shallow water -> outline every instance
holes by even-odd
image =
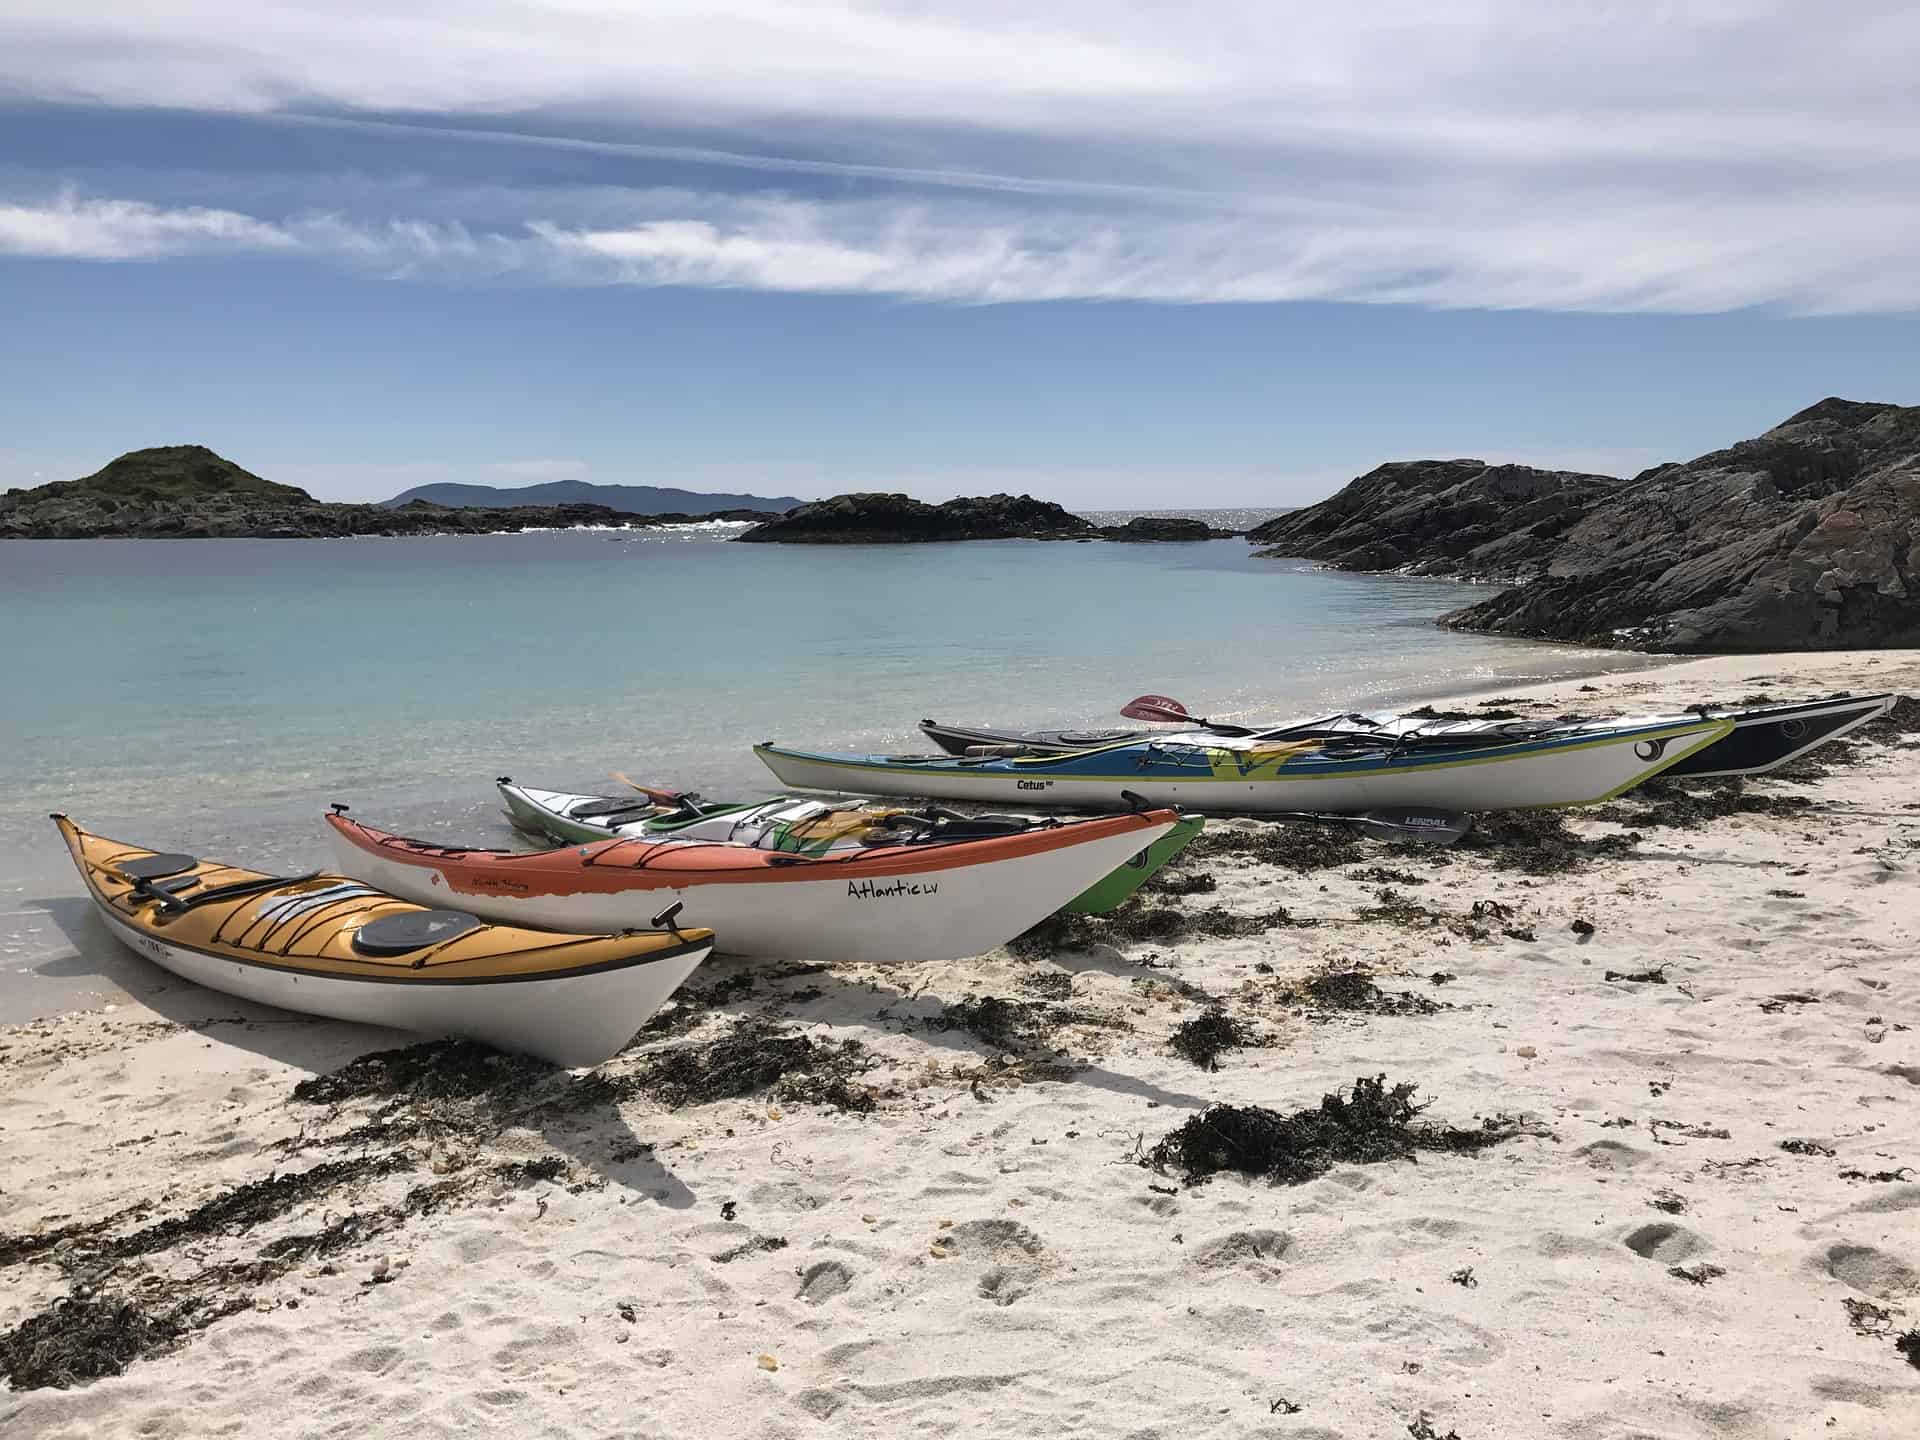
[[[377,825],[498,842],[506,835],[490,780],[501,774],[560,788],[613,789],[606,772],[721,796],[771,785],[747,747],[761,739],[848,749],[918,750],[920,717],[1019,724],[1114,722],[1118,706],[1142,691],[1175,695],[1198,712],[1228,718],[1368,705],[1642,660],[1440,632],[1431,619],[1484,590],[1439,580],[1329,574],[1298,563],[1254,560],[1244,540],[1171,545],[988,542],[935,546],[740,546],[708,527],[663,532],[579,532],[360,540],[7,542],[0,546],[0,644],[10,679],[0,699],[0,779],[11,802],[0,820],[0,1020],[40,1012],[75,988],[45,965],[68,950],[73,913],[47,907],[81,893],[44,814],[58,808],[99,832],[268,868],[324,865],[328,852],[316,817],[335,800]]]

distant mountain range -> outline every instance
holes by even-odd
[[[797,497],[765,497],[746,494],[689,491],[679,488],[588,483],[574,479],[515,488],[459,483],[437,483],[414,487],[382,504],[392,508],[419,501],[450,507],[504,507],[596,504],[629,514],[700,513],[737,509],[779,514],[805,503]]]

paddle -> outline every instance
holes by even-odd
[[[1260,817],[1328,824],[1342,824],[1379,840],[1450,846],[1466,835],[1472,828],[1471,816],[1464,813],[1424,807],[1404,807],[1397,809],[1381,809],[1349,815],[1308,812],[1284,812]]]
[[[1223,735],[1249,736],[1259,732],[1242,726],[1193,716],[1181,702],[1166,696],[1149,694],[1137,697],[1122,707],[1119,712],[1123,717],[1161,723],[1181,724],[1194,728],[1206,729]]]
[[[699,796],[691,792],[675,792],[642,785],[634,781],[622,771],[615,770],[610,773],[612,778],[636,791],[654,805],[678,809],[696,816],[700,814]]]
[[[1126,718],[1162,723],[1180,723],[1206,727],[1208,722],[1202,718],[1192,716],[1181,702],[1166,696],[1147,694],[1136,698],[1120,708],[1119,714]]]
[[[1310,734],[1327,728],[1325,718],[1298,722],[1292,725],[1265,729],[1257,729],[1193,716],[1181,702],[1170,697],[1149,694],[1137,697],[1121,708],[1119,713],[1124,717],[1162,723],[1176,723],[1209,730],[1225,735],[1275,737],[1299,734]]]

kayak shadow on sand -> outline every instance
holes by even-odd
[[[320,1078],[347,1070],[370,1055],[421,1045],[420,1033],[308,1016],[225,995],[171,975],[128,951],[102,923],[92,903],[77,896],[28,900],[25,907],[46,912],[72,948],[31,968],[34,975],[59,980],[97,979],[110,998],[143,1007],[161,1019],[215,1041]],[[554,1078],[567,1077],[559,1089],[562,1099],[578,1090],[581,1104],[532,1105],[514,1122],[539,1132],[554,1148],[603,1179],[674,1209],[690,1208],[697,1197],[687,1184],[653,1157],[653,1146],[633,1131],[616,1104],[601,1102],[591,1092],[591,1075],[573,1076],[541,1061],[526,1062]],[[60,1009],[83,1008],[96,987],[75,988],[74,1004]]]

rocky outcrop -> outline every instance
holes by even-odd
[[[1825,399],[1756,439],[1644,474],[1567,530],[1544,572],[1530,582],[1444,617],[1442,624],[1490,633],[1638,646],[1672,652],[1847,648],[1920,644],[1920,408]]]
[[[453,508],[416,500],[398,508],[318,502],[302,489],[263,480],[202,446],[172,446],[129,452],[90,477],[23,490],[10,490],[0,497],[0,538],[74,539],[107,538],[321,538],[512,532],[530,529],[593,526],[650,526],[694,519],[763,518],[757,513],[727,512],[707,516],[632,515],[594,504]]]
[[[1188,517],[1166,517],[1138,516],[1121,525],[1101,527],[1100,532],[1106,540],[1125,542],[1189,542],[1233,537],[1237,532],[1212,527],[1202,520]]]
[[[1326,502],[1276,518],[1249,533],[1268,556],[1302,556],[1351,570],[1389,570],[1504,582],[1512,588],[1441,618],[1442,625],[1489,633],[1680,652],[1920,645],[1920,408],[1827,398],[1758,437],[1686,462],[1658,465],[1627,480],[1460,460],[1395,463],[1362,475]]]
[[[1388,463],[1360,476],[1327,501],[1276,517],[1249,532],[1249,539],[1266,547],[1258,555],[1316,559],[1336,568],[1363,571],[1403,570],[1409,573],[1509,580],[1541,573],[1558,550],[1563,535],[1598,505],[1612,498],[1625,482],[1610,477],[1459,459]]]
[[[1025,496],[962,497],[934,506],[897,493],[854,493],[802,505],[737,537],[744,542],[832,544],[863,543],[917,543],[1014,538],[1059,539],[1093,538],[1100,534],[1098,527],[1052,503]]]

